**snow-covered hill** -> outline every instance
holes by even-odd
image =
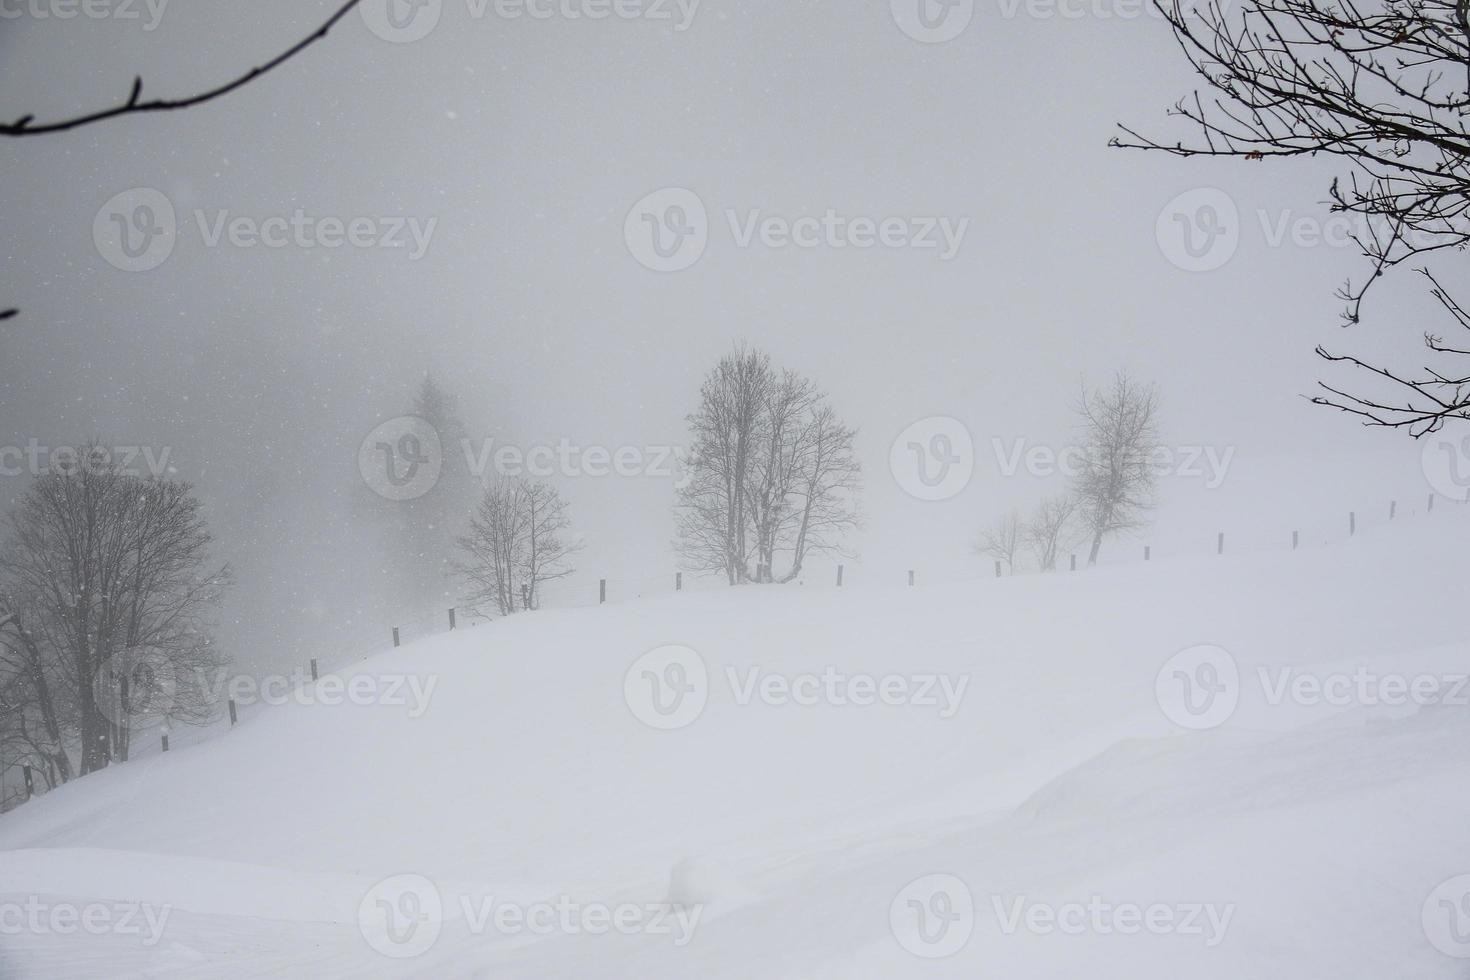
[[[1451,507],[1319,550],[1230,556],[912,589],[746,588],[523,616],[406,645],[318,683],[299,704],[253,712],[233,733],[80,780],[0,818],[0,977],[77,977],[760,977],[1357,978],[1466,976],[1469,940],[1470,844],[1470,635],[1461,577],[1470,510]]]

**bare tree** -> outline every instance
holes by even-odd
[[[8,516],[9,540],[0,560],[6,606],[12,616],[25,615],[12,634],[32,672],[32,687],[48,740],[57,738],[61,726],[45,723],[45,703],[71,705],[80,746],[80,775],[126,759],[135,722],[147,715],[185,722],[201,721],[211,712],[209,685],[203,680],[220,659],[210,639],[206,614],[230,583],[228,567],[204,572],[210,539],[199,502],[188,483],[126,476],[94,443],[74,468],[42,474]],[[34,678],[38,668],[52,693],[43,695]]]
[[[1023,524],[1018,512],[1013,510],[997,520],[993,526],[983,532],[974,546],[975,554],[991,557],[1004,564],[1007,573],[1014,573],[1017,558],[1024,543]]]
[[[0,758],[6,759],[6,767],[0,770],[0,786],[4,781],[5,772],[16,767],[30,766],[41,774],[46,786],[51,787],[70,780],[73,771],[67,747],[76,735],[72,710],[59,701],[52,679],[57,673],[54,658],[49,658],[26,628],[23,612],[9,605],[9,597],[0,600]]]
[[[832,408],[820,397],[810,407],[810,413],[799,427],[795,446],[796,466],[791,492],[795,498],[788,508],[791,515],[790,539],[791,565],[780,581],[789,582],[799,577],[808,554],[849,554],[844,548],[845,537],[861,525],[857,502],[861,487],[861,467],[854,448],[856,431],[841,422]]]
[[[1369,262],[1369,272],[1355,287],[1350,280],[1340,291],[1346,324],[1358,323],[1367,289],[1388,270],[1417,257],[1464,248],[1470,241],[1470,3],[1465,0],[1385,0],[1365,5],[1352,0],[1325,5],[1311,0],[1245,0],[1238,16],[1213,3],[1201,16],[1185,12],[1177,2],[1155,1],[1205,88],[1178,102],[1171,113],[1185,120],[1194,137],[1190,143],[1149,139],[1126,127],[1115,146],[1166,152],[1182,156],[1234,156],[1249,160],[1324,155],[1340,159],[1347,173],[1334,178],[1330,188],[1330,210],[1361,219],[1355,241]],[[1439,430],[1447,419],[1470,419],[1470,336],[1450,343],[1428,330],[1422,332],[1430,361],[1417,376],[1317,348],[1320,357],[1355,368],[1365,382],[1357,393],[1324,383],[1314,402],[1362,417],[1364,424],[1402,428],[1416,437]],[[1426,270],[1422,270],[1456,331],[1470,328],[1470,317]]]
[[[1157,445],[1156,420],[1157,399],[1153,388],[1135,383],[1125,372],[1118,373],[1110,388],[1088,392],[1085,384],[1077,408],[1084,432],[1086,458],[1073,483],[1080,518],[1091,538],[1088,564],[1095,564],[1105,536],[1142,526],[1145,514],[1152,506],[1155,477],[1150,458]]]
[[[799,576],[807,555],[841,550],[844,535],[860,523],[855,499],[860,488],[860,468],[853,447],[855,431],[841,423],[815,384],[791,371],[777,373],[766,354],[739,346],[724,357],[703,382],[699,409],[689,417],[693,441],[687,462],[688,482],[680,491],[677,514],[678,544],[686,569],[722,572],[732,585],[747,582],[788,582]],[[777,573],[777,556],[790,554],[790,565]]]
[[[1023,537],[1043,572],[1055,571],[1060,552],[1071,543],[1078,506],[1078,500],[1068,494],[1044,498],[1037,506],[1030,519],[1024,526]]]
[[[722,358],[702,383],[699,409],[688,418],[692,439],[687,467],[690,481],[680,490],[678,519],[679,546],[687,568],[698,571],[722,571],[732,585],[749,580],[749,520],[747,516],[749,475],[762,438],[763,412],[773,380],[769,357],[759,351],[738,347]]]
[[[542,584],[573,574],[569,559],[579,546],[564,537],[571,524],[565,503],[550,485],[517,478],[496,483],[486,490],[465,535],[459,539],[464,559],[458,566],[470,585],[469,600],[475,605],[492,604],[503,615],[540,607]]]

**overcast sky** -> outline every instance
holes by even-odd
[[[1005,509],[1031,501],[1047,481],[999,473],[991,440],[1065,446],[1078,384],[1124,369],[1160,387],[1167,442],[1236,452],[1224,485],[1204,493],[1196,480],[1167,480],[1157,539],[1208,550],[1216,527],[1265,534],[1426,491],[1414,444],[1306,404],[1323,369],[1315,344],[1412,358],[1427,300],[1407,273],[1376,292],[1363,327],[1343,332],[1332,290],[1364,265],[1351,248],[1271,243],[1283,220],[1324,221],[1328,172],[1308,165],[1191,161],[1107,149],[1118,120],[1182,139],[1163,112],[1191,83],[1169,32],[1155,16],[1061,18],[1044,5],[980,0],[961,34],[930,44],[907,35],[886,3],[713,1],[603,20],[475,15],[467,0],[444,0],[437,25],[418,41],[389,43],[356,14],[298,60],[223,100],[183,113],[127,118],[55,136],[2,142],[4,304],[23,314],[0,325],[0,443],[58,445],[88,439],[166,449],[178,475],[197,482],[239,584],[227,608],[226,641],[245,664],[288,662],[315,644],[352,645],[400,614],[379,585],[385,556],[361,527],[377,501],[358,476],[357,447],[378,423],[407,411],[416,380],[429,369],[460,397],[469,433],[518,445],[651,446],[681,443],[702,373],[737,339],[814,378],[861,435],[869,526],[857,542],[865,572],[962,565],[975,530]],[[309,31],[335,4],[317,0],[170,3],[158,19],[138,0],[139,19],[39,18],[17,0],[1,1],[0,78],[0,116],[47,119],[116,102],[141,73],[145,97],[187,94],[261,62]],[[671,581],[669,481],[646,477],[566,479],[587,578]],[[889,446],[905,427],[933,415],[961,419],[978,447],[973,480],[943,503],[915,501],[889,471]],[[944,247],[785,247],[739,239],[753,217],[825,216],[965,229],[951,257]],[[428,237],[397,248],[250,247],[210,237],[221,218],[289,218],[297,208],[310,217],[369,218],[384,235],[398,217]],[[707,212],[707,246],[694,264],[673,273],[646,269],[624,235],[634,203],[663,188],[687,188]],[[176,212],[176,242],[156,269],[126,272],[98,247],[94,226],[114,196],[139,187],[159,193]],[[1238,209],[1232,255],[1213,271],[1190,271],[1157,229],[1172,200],[1197,188],[1219,188]],[[0,478],[6,500],[24,490],[23,475]]]

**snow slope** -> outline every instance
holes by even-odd
[[[1230,556],[908,589],[750,588],[538,613],[409,644],[340,674],[385,691],[411,675],[427,704],[293,705],[260,711],[226,736],[82,779],[0,818],[0,977],[806,977],[1466,977],[1470,904],[1451,878],[1470,872],[1470,691],[1456,687],[1470,660],[1461,571],[1470,509],[1448,508],[1319,550]],[[1238,669],[1238,707],[1216,727],[1189,731],[1157,684],[1216,678],[1175,655],[1204,643],[1224,648]],[[816,704],[740,702],[767,675],[899,678],[920,703],[836,703],[815,683]],[[640,695],[648,676],[687,679],[641,657],[668,644],[691,648],[708,670],[703,713],[671,731]],[[55,910],[152,912],[155,929],[71,928]],[[1378,704],[1363,679],[1428,683],[1424,704]],[[1333,705],[1272,695],[1300,678],[1339,680]],[[558,904],[573,917],[535,929],[514,919]],[[628,914],[628,928],[593,935],[597,911]]]

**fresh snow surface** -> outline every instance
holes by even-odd
[[[753,587],[526,615],[405,645],[336,675],[414,679],[433,694],[421,714],[404,705],[290,705],[251,712],[234,732],[81,779],[0,818],[0,978],[73,978],[851,978],[1446,978],[1470,977],[1469,887],[1470,783],[1470,695],[1454,678],[1470,670],[1463,572],[1470,511],[1449,508],[1327,547],[910,588]],[[948,717],[941,683],[931,704],[764,704],[759,678],[821,673],[829,667],[847,676],[943,677],[960,699]],[[686,726],[660,731],[639,693],[649,676],[696,681],[641,656],[672,644],[696,650],[708,672],[707,704]],[[1354,676],[1438,684],[1425,704],[1270,696],[1281,679]],[[1239,704],[1213,728],[1185,729],[1169,692],[1180,676],[1222,685]],[[534,929],[483,912],[555,908],[645,916],[599,936],[583,918]],[[1207,643],[1232,655],[1239,683],[1194,660],[1171,657]],[[72,927],[55,910],[136,915],[127,927]],[[751,668],[760,669],[751,703],[738,703]]]

